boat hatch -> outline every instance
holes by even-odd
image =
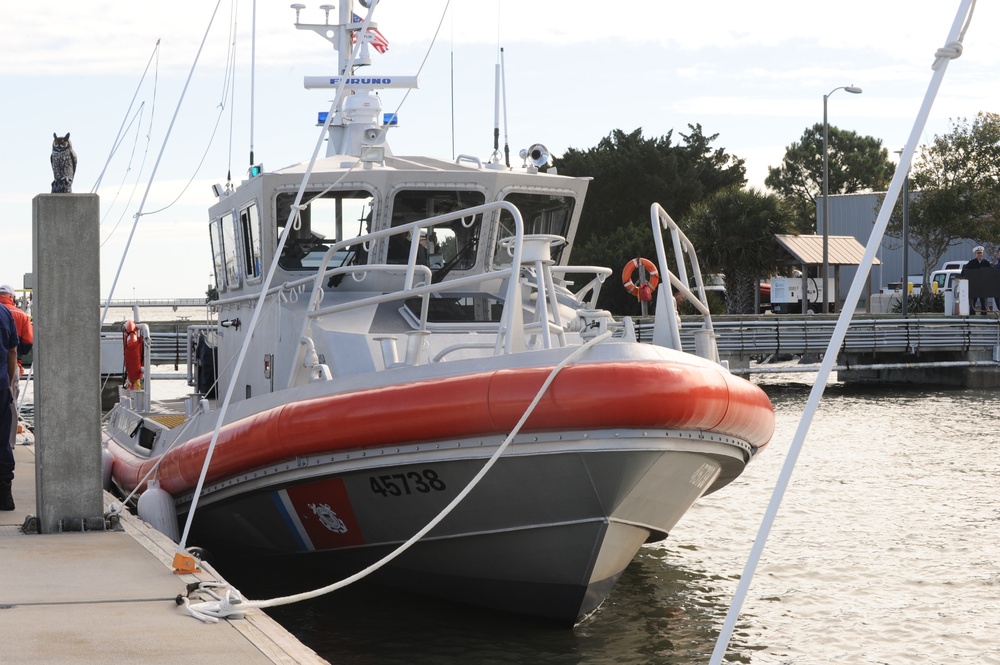
[[[167,429],[171,429],[180,425],[186,421],[186,416],[183,414],[160,414],[156,415],[151,415],[147,416],[147,419],[152,420],[162,425]]]

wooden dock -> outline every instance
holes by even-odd
[[[173,665],[184,662],[236,662],[242,665],[294,664],[317,665],[327,663],[264,613],[253,608],[244,618],[207,623],[197,620],[174,601],[190,582],[221,580],[209,567],[196,575],[174,575],[171,565],[174,549],[172,541],[128,513],[121,515],[121,531],[27,534],[21,528],[29,514],[35,514],[35,453],[33,445],[16,445],[14,495],[17,511],[0,512],[0,659],[5,663],[29,664],[72,663],[102,665],[113,662]],[[113,498],[105,492],[105,506]]]

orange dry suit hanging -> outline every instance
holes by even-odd
[[[144,345],[142,336],[138,326],[131,320],[127,320],[123,325],[124,366],[126,378],[125,387],[129,389],[141,389],[141,381],[143,377],[144,359]]]

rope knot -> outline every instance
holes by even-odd
[[[935,56],[935,61],[931,69],[936,70],[948,60],[957,58],[961,56],[963,51],[963,43],[959,40],[950,42],[936,51]]]

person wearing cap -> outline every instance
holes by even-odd
[[[33,330],[31,320],[27,313],[20,309],[15,302],[15,292],[12,286],[5,284],[0,286],[0,304],[4,305],[11,313],[14,319],[19,341],[17,350],[18,354],[18,368],[23,376],[23,368],[20,360],[31,351],[33,344]]]
[[[963,270],[986,268],[991,268],[992,266],[988,260],[984,258],[984,247],[980,245],[974,248],[974,258],[966,264]],[[975,299],[972,305],[974,311],[978,310],[981,315],[986,315],[988,303],[988,298],[980,298]],[[979,303],[982,303],[982,309],[979,308]]]
[[[17,306],[14,300],[15,294],[13,287],[7,284],[0,285],[0,303],[12,314],[19,341],[17,348],[17,360],[18,376],[22,376],[24,372],[21,359],[31,351],[33,344],[33,331],[31,319],[26,313]],[[12,385],[12,402],[11,406],[13,422],[9,436],[11,445],[15,445],[17,434],[17,424],[19,417],[18,408],[20,384],[19,380]]]
[[[5,380],[0,380],[0,511],[11,511],[15,509],[11,488],[14,475],[15,463],[10,433],[13,428],[16,432],[16,423],[12,419],[13,390],[19,378],[17,370],[17,351],[18,339],[13,317],[7,307],[0,307],[0,357],[6,357],[6,369]]]

